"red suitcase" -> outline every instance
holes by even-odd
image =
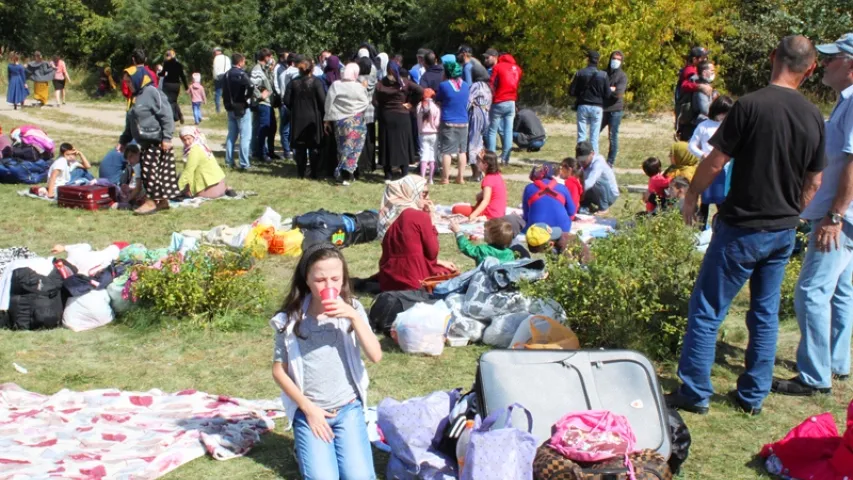
[[[116,199],[116,189],[112,185],[111,187],[96,185],[88,185],[84,186],[62,186],[57,188],[57,202],[59,206],[69,208],[78,208],[92,211],[110,208]]]

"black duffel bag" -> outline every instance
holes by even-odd
[[[409,309],[417,303],[425,303],[432,304],[438,301],[432,298],[430,294],[423,290],[412,290],[410,291],[401,291],[383,292],[377,296],[369,312],[369,318],[370,324],[375,332],[381,332],[386,335],[390,334],[391,328],[398,314]]]
[[[355,224],[355,230],[347,237],[347,245],[361,244],[375,241],[378,237],[378,222],[379,216],[377,211],[367,210],[355,214],[347,213],[343,215],[352,218]]]
[[[29,268],[19,268],[12,273],[8,324],[12,330],[32,330],[56,328],[61,325],[63,310],[63,300],[62,295],[63,279],[57,270],[53,269],[49,275],[45,276],[41,275]]]

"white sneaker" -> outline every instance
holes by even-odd
[[[351,182],[347,181],[343,181],[342,184],[342,185],[346,187],[351,185]]]

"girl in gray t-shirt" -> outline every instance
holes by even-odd
[[[375,479],[371,448],[368,438],[364,416],[368,380],[361,353],[374,363],[380,361],[382,354],[380,344],[371,329],[363,306],[351,296],[350,282],[345,259],[338,249],[330,244],[319,244],[308,248],[302,255],[281,312],[270,321],[276,330],[273,376],[283,392],[282,398],[288,419],[292,422],[297,458],[303,478],[338,479],[345,470],[347,478]]]

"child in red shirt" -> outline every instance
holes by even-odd
[[[562,160],[560,168],[560,176],[569,192],[573,201],[576,206],[580,206],[581,198],[583,193],[582,170],[577,160],[572,157],[568,157]],[[572,216],[573,221],[576,216]]]
[[[485,174],[481,184],[482,191],[476,196],[476,205],[454,205],[452,212],[457,214],[469,216],[469,221],[475,221],[482,216],[488,219],[501,218],[506,215],[507,201],[507,189],[501,174],[497,154],[491,151],[482,151],[477,160],[477,167]]]
[[[654,212],[663,202],[666,198],[666,190],[670,182],[661,172],[661,161],[655,157],[650,157],[644,161],[642,167],[644,172],[649,178],[648,189],[644,196],[644,200],[646,203],[646,211],[650,213]]]

